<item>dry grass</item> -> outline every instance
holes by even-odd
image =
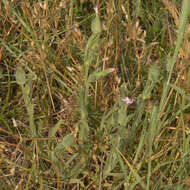
[[[190,185],[189,181],[189,123],[190,119],[189,110],[189,83],[190,79],[189,64],[189,23],[187,23],[182,41],[173,70],[171,67],[173,51],[178,45],[180,23],[181,4],[177,1],[162,0],[153,2],[149,0],[129,1],[76,1],[72,0],[58,1],[19,1],[1,0],[0,5],[0,59],[1,63],[0,72],[0,156],[0,189],[30,190],[35,189],[99,189],[132,189],[136,190],[147,189],[189,189]],[[96,3],[100,8],[99,15],[105,26],[99,37],[98,45],[93,54],[93,58],[90,62],[87,78],[99,70],[106,72],[108,68],[116,68],[116,72],[112,72],[99,80],[94,81],[87,85],[88,80],[85,75],[85,64],[84,57],[86,45],[92,34],[91,27],[91,22],[95,15],[93,8]],[[18,85],[15,74],[19,67],[23,70],[25,78],[23,84]],[[121,97],[127,96],[134,99],[134,104],[127,106],[121,101]],[[165,86],[169,77],[170,85],[167,90]],[[84,91],[89,86],[87,97]]]

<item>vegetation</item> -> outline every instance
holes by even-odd
[[[189,146],[190,138],[189,122],[190,118],[190,71],[189,62],[190,38],[188,16],[190,9],[189,0],[180,1],[176,0],[117,0],[102,1],[88,0],[24,0],[20,1],[12,0],[1,0],[0,5],[0,106],[0,189],[5,190],[54,190],[80,189],[97,190],[144,190],[190,190],[190,150]]]

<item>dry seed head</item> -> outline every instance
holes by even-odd
[[[66,1],[64,0],[62,0],[59,5],[61,9],[62,8],[65,9],[66,7]]]
[[[179,15],[178,11],[174,5],[172,4],[173,3],[167,0],[162,0],[163,3],[169,11],[173,18],[176,25],[177,27],[179,24]]]
[[[137,30],[137,34],[138,36],[141,35],[142,31],[143,30],[139,27]]]
[[[12,166],[10,170],[10,175],[14,176],[15,174],[15,166]]]
[[[126,11],[123,5],[121,7],[123,12],[124,12],[126,19],[127,20],[128,20],[128,16]]]
[[[5,10],[8,11],[10,10],[10,7],[8,1],[5,1],[4,7],[5,5]]]
[[[115,79],[118,85],[119,83],[120,85],[121,79],[121,78],[116,75]]]
[[[126,11],[123,5],[121,7],[123,12],[124,12],[125,15],[126,13]]]
[[[45,50],[45,46],[46,45],[42,44],[42,50]]]
[[[113,7],[111,3],[109,3],[107,7],[106,11],[108,15],[111,14],[115,13],[114,12],[114,11]]]
[[[17,127],[17,123],[15,119],[13,118],[12,117],[13,126],[16,127]]]
[[[146,31],[144,31],[143,33],[143,37],[145,40],[146,36]]]
[[[31,41],[31,45],[33,48],[35,43],[33,42],[35,41]]]
[[[106,57],[101,60],[103,61],[108,61],[109,59],[109,57]]]
[[[15,24],[19,23],[18,22],[18,20],[14,17],[16,16],[14,16],[9,19]],[[15,19],[15,20],[14,21],[14,19]],[[20,24],[19,25],[20,27]]]
[[[48,1],[45,1],[43,7],[44,10],[47,10],[48,8]]]
[[[111,47],[113,44],[113,39],[110,39],[108,42],[108,47]]]
[[[37,6],[35,2],[34,4],[34,9],[33,7],[34,14],[32,14],[36,16],[38,13]]]
[[[47,10],[48,6],[48,4],[46,0],[44,3],[40,2],[39,3],[40,8],[44,10]]]
[[[139,24],[138,20],[137,22],[136,20],[136,28],[138,28]]]
[[[43,10],[43,6],[42,2],[37,3],[39,4],[40,8],[42,8]]]

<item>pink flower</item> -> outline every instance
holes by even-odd
[[[112,68],[113,73],[115,70],[116,72],[116,68]]]
[[[103,20],[101,24],[103,29],[103,30],[107,30],[106,26],[105,25],[104,21]]]
[[[132,104],[134,100],[129,98],[130,97],[124,97],[126,98],[121,98],[122,101],[126,102],[127,106],[128,105]]]
[[[104,27],[105,29],[105,24],[103,20],[101,24],[103,29]]]
[[[98,9],[99,9],[97,4],[94,8],[96,14],[98,15],[98,11],[99,13]]]

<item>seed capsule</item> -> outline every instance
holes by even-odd
[[[98,9],[97,6],[94,8],[96,15],[94,19],[91,24],[91,29],[94,34],[101,33],[102,30],[100,18],[98,13]]]

